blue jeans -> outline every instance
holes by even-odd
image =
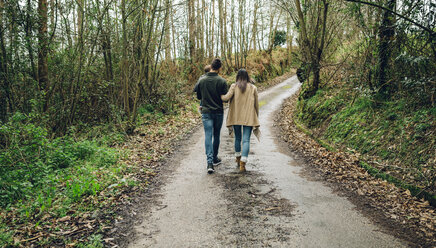
[[[233,127],[235,135],[235,143],[234,145],[236,154],[241,152],[241,140],[242,142],[242,152],[241,156],[244,157],[248,157],[248,155],[250,147],[250,139],[252,130],[252,126],[233,125]]]
[[[206,114],[202,114],[202,120],[204,128],[205,136],[205,145],[207,160],[207,164],[213,163],[213,160],[218,157],[218,152],[220,141],[220,133],[223,121],[223,114],[208,113],[208,114],[204,113]]]

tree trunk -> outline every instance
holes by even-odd
[[[315,52],[311,57],[315,57],[312,61],[312,68],[314,75],[312,84],[309,91],[309,96],[314,96],[317,91],[319,87],[320,81],[320,71],[321,67],[320,63],[322,59],[322,54],[324,50],[325,39],[327,22],[328,7],[328,3],[324,0],[323,1],[323,14],[321,26],[322,26],[321,31],[321,36],[320,41],[317,45]]]
[[[214,57],[214,42],[212,42],[216,39],[214,39],[215,31],[214,33],[215,21],[215,0],[211,0],[211,18],[209,24],[210,32],[208,45],[208,49],[210,49],[210,53],[209,57],[211,58]]]
[[[274,16],[272,8],[272,3],[270,2],[269,10],[270,14],[269,34],[268,39],[268,52],[271,53],[273,45],[274,33],[274,24],[273,26],[274,20]]]
[[[108,1],[104,0],[103,10],[106,9],[106,13],[100,13],[99,11],[99,15],[101,15],[101,20],[99,20],[101,32],[101,43],[103,56],[105,64],[105,76],[106,80],[110,81],[113,80],[113,72],[111,46],[111,39],[109,33],[110,27],[109,12],[109,8],[105,8],[107,7],[107,2]],[[97,3],[97,8],[99,8],[98,1]],[[106,22],[104,21],[106,16]]]
[[[225,40],[224,33],[224,23],[225,25],[224,19],[224,15],[223,0],[218,0],[219,18],[219,44],[221,56],[222,58],[225,57],[225,48],[224,44]]]
[[[202,0],[201,17],[201,43],[202,59],[204,60],[205,57],[207,57],[205,39],[205,33],[207,29],[206,18],[205,13],[206,15],[206,1],[204,0]]]
[[[239,54],[238,52],[239,58],[239,62],[238,67],[243,67],[244,51],[244,26],[243,28],[244,20],[244,2],[245,1],[241,0],[239,2],[239,19],[238,17],[239,23]]]
[[[236,66],[236,48],[234,51],[234,45],[233,45],[235,41],[234,30],[234,25],[235,19],[234,12],[234,8],[231,8],[230,25],[230,33],[229,48],[230,46],[229,52],[231,53],[230,58],[231,62],[230,63],[233,68]],[[235,62],[234,64],[231,55],[232,57],[232,53],[235,58]],[[234,0],[232,0],[232,6],[234,6]]]
[[[191,63],[192,64],[196,62],[196,53],[195,40],[196,42],[195,35],[195,15],[194,0],[188,0],[188,21],[189,39],[189,43],[188,48],[189,46],[189,52]]]
[[[6,49],[4,41],[4,35],[3,18],[4,0],[0,0],[0,47],[1,45],[0,54],[0,81],[2,84],[0,90],[0,122],[7,120],[8,110],[7,105],[8,107],[7,101],[9,101],[9,105],[12,106],[11,101],[9,95],[10,90],[9,88],[8,67]],[[9,111],[13,111],[11,108]]]
[[[170,22],[171,4],[170,0],[166,0],[165,3],[165,12],[166,10],[165,17],[165,21],[164,25],[165,29],[165,59],[166,61],[170,61],[171,59],[171,40],[170,31],[171,33]]]
[[[299,44],[300,42],[303,64],[303,68],[297,69],[297,74],[304,74],[303,78],[304,80],[312,70],[313,74],[313,79],[310,85],[301,93],[304,98],[309,98],[316,94],[320,83],[320,74],[322,57],[325,46],[326,29],[327,25],[328,9],[328,4],[327,0],[323,0],[316,4],[322,4],[322,8],[319,8],[319,13],[318,18],[311,23],[311,27],[313,27],[313,32],[317,34],[321,33],[322,35],[308,38],[307,25],[299,0],[295,0],[295,2],[298,18],[300,30],[299,37]],[[310,66],[308,69],[306,64],[310,61]],[[322,17],[321,14],[321,9],[322,11]]]
[[[124,110],[126,115],[130,117],[129,89],[128,66],[127,57],[127,51],[128,47],[127,38],[127,29],[126,25],[127,21],[126,12],[126,0],[122,0],[121,2],[122,28],[122,53],[121,66],[122,76],[123,92],[123,96]]]
[[[308,39],[306,28],[306,24],[304,16],[302,11],[301,6],[300,0],[295,0],[296,9],[297,11],[299,24],[300,30],[300,38],[303,52],[303,56],[308,57],[306,56],[310,56],[310,50],[309,52],[310,43]]]
[[[28,51],[30,63],[31,65],[31,74],[32,78],[36,81],[38,81],[37,73],[35,64],[33,47],[32,44],[32,37],[33,25],[30,14],[33,13],[31,0],[27,0],[27,8],[25,25],[26,45]]]
[[[83,37],[83,12],[84,8],[83,3],[84,5],[84,0],[77,0],[78,7],[77,8],[77,41],[80,42],[82,41]]]
[[[259,4],[257,0],[256,0],[254,6],[253,18],[252,33],[251,47],[255,52],[256,50],[256,43],[257,25],[257,13],[259,6]]]
[[[394,37],[395,33],[395,18],[391,11],[384,10],[383,17],[381,25],[379,29],[379,39],[380,37],[378,48],[378,59],[377,76],[377,80],[379,88],[379,96],[384,99],[389,98],[392,91],[392,84],[387,82],[387,73],[389,69],[389,63],[392,51],[392,48],[390,44]],[[396,0],[387,0],[387,4],[386,8],[392,11],[395,11],[396,4]]]
[[[44,90],[47,88],[48,80],[48,67],[47,62],[48,48],[47,25],[47,0],[39,0],[38,3],[39,26],[38,33],[38,81],[40,90]]]
[[[287,66],[290,66],[292,57],[292,42],[293,38],[291,28],[291,19],[288,15],[287,18]]]
[[[202,1],[198,0],[197,3],[196,14],[197,12],[196,21],[196,38],[197,42],[196,44],[198,61],[199,61],[201,64],[204,58],[204,48],[202,35],[203,33],[203,14],[204,12],[202,6]]]
[[[176,37],[176,31],[175,26],[173,9],[171,7],[171,11],[170,15],[171,13],[172,32],[173,48],[173,52],[174,60],[177,61],[176,58],[177,60],[177,53],[176,44],[177,46],[175,35]]]

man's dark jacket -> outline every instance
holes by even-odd
[[[211,113],[223,113],[223,103],[221,99],[221,95],[225,95],[228,91],[228,87],[225,79],[221,77],[215,72],[208,72],[204,77],[199,80],[198,88],[196,92],[197,94],[197,98],[202,101],[202,114]]]

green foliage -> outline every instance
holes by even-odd
[[[69,196],[75,200],[79,200],[81,196],[88,194],[95,194],[102,188],[92,179],[96,179],[90,173],[94,168],[98,168],[110,166],[116,163],[120,157],[118,152],[114,149],[99,145],[97,142],[87,140],[77,141],[72,138],[67,136],[52,140],[48,139],[47,130],[42,127],[35,126],[29,117],[17,112],[8,122],[0,126],[1,147],[0,152],[0,206],[4,207],[18,201],[25,200],[33,197],[38,196],[39,192],[53,192],[52,188],[56,183],[61,178],[71,173],[76,174],[80,172],[78,177],[68,184],[67,191],[74,192]],[[49,204],[51,205],[53,194],[47,194],[45,197],[50,197]]]
[[[314,131],[305,131],[323,146],[330,150],[336,147],[349,148],[361,154],[372,156],[370,161],[376,160],[384,164],[379,166],[375,162],[373,166],[361,161],[361,166],[374,176],[391,182],[402,188],[410,190],[411,194],[426,198],[433,206],[436,202],[434,183],[436,173],[433,161],[435,157],[436,144],[434,136],[436,130],[435,121],[436,107],[417,104],[414,100],[415,96],[398,93],[389,101],[377,102],[372,94],[367,89],[357,88],[352,89],[349,85],[337,85],[337,87],[325,87],[314,96],[305,100],[299,98],[296,123],[303,131],[306,126]],[[302,128],[299,121],[305,124]]]
[[[321,124],[327,120],[329,120],[331,115],[332,115],[338,111],[343,107],[345,103],[344,98],[344,94],[337,95],[329,98],[325,98],[326,90],[319,90],[314,97],[305,100],[301,99],[298,104],[299,111],[298,118],[303,121],[304,124],[310,128],[315,128],[320,127]]]
[[[6,225],[2,224],[2,222],[0,219],[0,247],[8,247],[8,245],[10,245],[14,243],[13,237],[13,233]]]
[[[359,28],[352,31],[344,46],[349,47],[342,55],[350,54],[345,72],[348,81],[370,89],[373,95],[378,95],[378,101],[390,101],[392,97],[399,93],[419,105],[434,105],[436,70],[434,47],[432,35],[416,26],[406,19],[400,18],[393,20],[395,28],[395,35],[387,41],[381,38],[375,39],[375,33],[381,34],[382,30],[387,30],[387,21],[383,22],[383,12],[380,12],[379,21],[373,22],[364,13],[378,9],[370,6],[354,3],[347,3],[345,12]],[[403,14],[410,19],[422,24],[431,30],[435,30],[434,15],[428,2],[422,1],[402,1],[402,8],[407,10]],[[382,75],[387,76],[382,81]],[[364,34],[363,40],[361,34]]]
[[[88,238],[88,242],[84,243],[81,243],[76,246],[79,248],[102,248],[104,247],[103,243],[103,239],[102,235],[98,234],[96,235],[92,235]]]
[[[352,148],[360,153],[375,156],[385,161],[400,162],[404,166],[401,170],[407,171],[406,179],[415,182],[418,187],[428,187],[434,179],[430,175],[434,174],[435,167],[428,164],[434,159],[434,151],[436,147],[434,139],[436,108],[426,105],[418,105],[411,99],[397,93],[394,99],[381,103],[375,101],[372,95],[363,90],[355,89],[345,86],[340,86],[336,88],[326,88],[321,90],[314,96],[306,100],[300,99],[298,105],[298,119],[311,129],[316,129],[316,138],[324,139],[331,143],[339,146]]]
[[[287,38],[286,35],[287,35],[286,31],[276,31],[274,34],[273,42],[273,46],[275,47],[280,46],[286,43]]]
[[[361,152],[379,156],[384,159],[398,159],[411,164],[417,167],[425,163],[431,158],[432,154],[421,152],[429,149],[432,137],[427,135],[431,129],[435,128],[432,121],[433,117],[429,113],[431,109],[422,109],[416,112],[412,111],[406,103],[401,101],[390,102],[378,108],[373,108],[373,104],[368,97],[359,97],[352,106],[345,108],[334,115],[325,134],[326,138],[336,143],[341,143]]]
[[[401,77],[398,81],[399,88],[403,89],[403,93],[412,98],[413,97],[415,104],[429,104],[434,103],[434,96],[436,93],[436,72],[435,74],[436,63],[432,61],[430,57],[422,56],[414,56],[404,52],[394,59],[395,65],[400,72],[401,70]]]

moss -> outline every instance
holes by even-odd
[[[366,94],[352,89],[346,85],[320,89],[314,96],[308,99],[299,99],[297,106],[297,118],[301,125],[308,128],[311,135],[315,137],[320,144],[322,140],[334,147],[341,148],[348,147],[362,154],[372,155],[374,160],[382,160],[384,164],[395,164],[398,168],[394,169],[388,168],[383,168],[388,174],[407,182],[416,188],[427,187],[432,194],[436,189],[429,184],[429,179],[422,174],[426,171],[428,175],[434,174],[436,168],[430,164],[435,158],[436,142],[434,136],[436,132],[436,123],[435,118],[436,108],[428,105],[417,105],[412,100],[398,94],[389,101],[376,103],[370,94]]]
[[[314,97],[304,100],[299,100],[298,107],[300,110],[298,117],[304,124],[310,128],[314,128],[318,127],[331,116],[339,110],[344,106],[345,102],[343,98],[343,93],[332,97],[327,97],[325,90],[319,90]]]

